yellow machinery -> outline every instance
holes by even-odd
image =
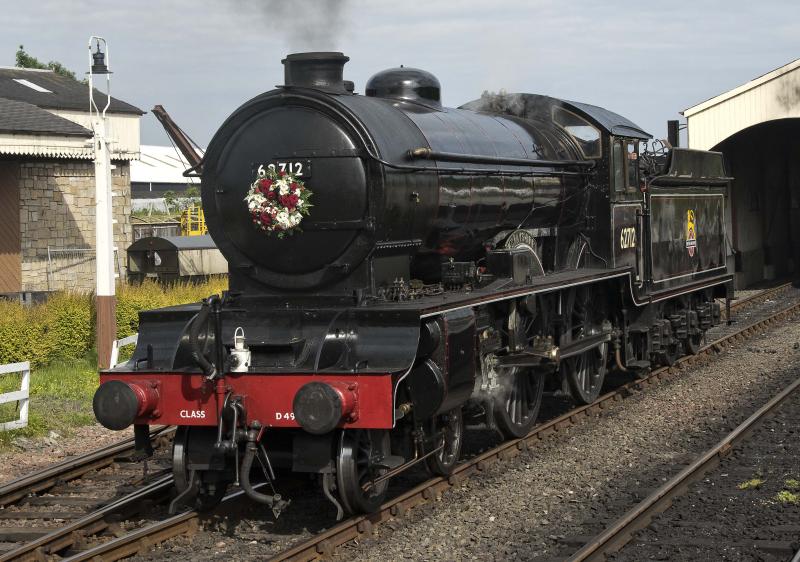
[[[192,205],[181,212],[180,223],[181,235],[186,236],[195,236],[207,234],[207,229],[205,221],[203,209],[200,206]]]

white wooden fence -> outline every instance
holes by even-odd
[[[7,374],[23,372],[20,390],[0,394],[0,404],[15,402],[19,402],[19,418],[13,421],[0,423],[0,431],[5,431],[27,427],[28,421],[29,408],[30,372],[30,366],[29,362],[21,362],[10,364],[0,365],[0,376]],[[115,340],[112,346],[111,365],[116,366],[119,364],[119,349],[126,345],[136,344],[138,340],[138,334],[135,334],[119,340]]]
[[[0,423],[0,431],[6,431],[26,427],[28,423],[29,403],[30,375],[30,365],[28,361],[12,364],[0,365],[0,376],[7,374],[23,372],[20,390],[0,394],[0,404],[18,402],[19,419],[10,422]]]
[[[110,362],[111,366],[116,366],[120,364],[119,359],[119,349],[125,345],[129,345],[136,344],[138,340],[138,333],[118,340],[115,340],[112,347]]]

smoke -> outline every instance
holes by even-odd
[[[524,118],[538,118],[546,120],[552,120],[551,113],[553,105],[562,105],[559,100],[538,94],[516,93],[510,93],[502,89],[497,92],[484,91],[479,99],[462,106],[467,109],[492,113],[506,114]]]
[[[290,52],[339,50],[342,36],[347,27],[347,0],[245,0],[235,4],[240,11],[245,6],[250,13],[241,14],[246,16],[251,15],[259,19],[259,23],[280,37]]]

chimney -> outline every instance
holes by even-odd
[[[670,145],[674,148],[679,147],[679,120],[667,120],[667,140]]]
[[[307,52],[290,54],[281,61],[284,65],[285,87],[299,87],[316,89],[331,93],[349,94],[343,76],[343,68],[345,63],[349,61],[349,57],[340,52]]]

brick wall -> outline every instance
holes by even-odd
[[[94,273],[95,219],[94,195],[95,189],[93,161],[79,160],[33,160],[20,163],[19,183],[20,191],[20,219],[22,266],[22,291],[68,290],[91,291],[95,288]],[[131,220],[130,163],[117,161],[112,171],[114,223],[114,235],[121,268],[120,275],[125,278],[126,249],[132,242]],[[51,251],[50,267],[48,272],[48,246]]]

